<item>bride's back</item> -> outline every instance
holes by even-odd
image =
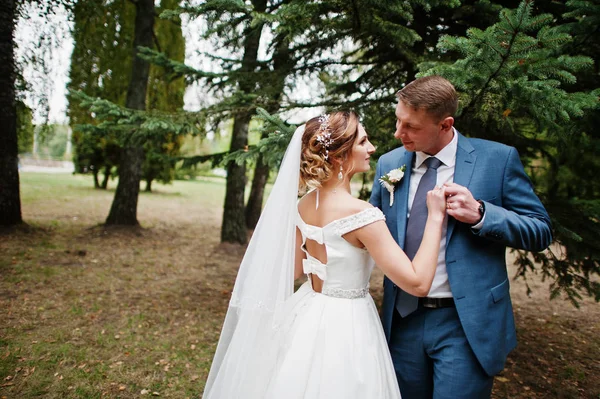
[[[353,256],[353,249],[361,249],[363,245],[355,237],[352,231],[337,237],[325,233],[343,219],[347,220],[367,209],[371,208],[370,204],[353,197],[344,190],[340,190],[336,193],[330,192],[324,192],[315,190],[307,194],[299,201],[298,210],[301,220],[307,225],[323,231],[324,238],[322,243],[308,237],[304,237],[304,248],[309,255],[325,265],[331,263],[326,248],[334,246],[338,262],[341,253]],[[310,276],[315,290],[320,292],[324,284],[322,280],[314,274]],[[330,241],[325,242],[328,236]]]
[[[311,226],[324,227],[337,220],[353,215],[371,207],[371,205],[364,201],[358,199],[349,194],[342,189],[336,193],[332,192],[324,192],[320,190],[314,190],[305,195],[298,203],[298,211],[303,221]],[[351,244],[362,248],[362,245],[358,240],[352,238],[350,233],[343,237]]]

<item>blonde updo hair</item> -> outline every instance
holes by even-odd
[[[344,163],[352,149],[358,135],[359,123],[358,115],[352,111],[334,112],[328,115],[328,130],[332,142],[326,147],[317,140],[321,126],[320,117],[311,118],[306,124],[302,140],[302,148],[300,164],[300,186],[301,190],[320,188],[323,182],[331,178],[333,174],[338,172],[339,166]]]

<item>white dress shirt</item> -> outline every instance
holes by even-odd
[[[445,259],[446,248],[447,218],[444,219],[442,230],[442,236],[436,271],[431,288],[427,296],[437,298],[448,298],[453,296],[449,285]],[[453,137],[450,143],[434,156],[442,162],[437,171],[437,179],[436,183],[439,187],[445,183],[453,182],[456,162],[456,155],[458,143],[458,133],[453,129]],[[408,204],[408,213],[407,217],[410,217],[410,213],[416,192],[421,179],[428,168],[423,162],[431,156],[417,150],[415,154],[416,158],[412,172],[410,182]]]

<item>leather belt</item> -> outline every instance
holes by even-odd
[[[453,298],[436,298],[424,297],[419,299],[419,303],[422,307],[434,309],[441,308],[455,307],[455,303]]]

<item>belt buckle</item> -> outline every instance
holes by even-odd
[[[432,298],[423,298],[422,301],[422,306],[426,308],[436,309],[438,306],[437,301],[436,301]]]

